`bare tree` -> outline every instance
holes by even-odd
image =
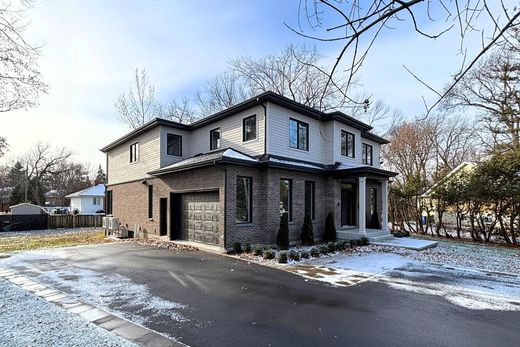
[[[24,39],[23,34],[26,24],[24,21],[24,15],[26,10],[30,5],[30,1],[13,2],[1,1],[0,4],[0,112],[5,112],[17,109],[24,109],[37,106],[38,102],[39,94],[46,91],[48,87],[43,81],[39,72],[37,62],[40,52],[40,47],[34,46],[29,43]]]
[[[0,137],[0,158],[5,155],[5,154],[8,150],[8,145],[7,141],[5,137]]]
[[[433,89],[418,76],[414,76],[436,94],[441,101],[485,53],[503,39],[505,34],[518,24],[520,13],[520,8],[516,6],[506,6],[503,1],[477,0],[456,1],[440,0],[359,0],[345,1],[323,0],[300,0],[298,11],[298,27],[286,26],[299,35],[324,42],[342,42],[343,46],[338,54],[335,64],[329,72],[328,84],[333,82],[335,72],[339,69],[341,61],[346,60],[346,70],[348,74],[348,86],[359,70],[373,45],[382,32],[398,27],[409,25],[419,35],[427,38],[434,39],[449,33],[456,35],[460,38],[459,52],[462,56],[460,69],[455,72],[448,88],[442,93]],[[467,56],[467,44],[470,34],[481,37],[481,49],[473,56]],[[435,21],[444,25],[435,32],[427,32],[424,28]],[[431,111],[439,101],[427,107],[427,112]]]
[[[247,99],[253,95],[252,92],[245,83],[244,77],[232,69],[219,74],[212,80],[208,81],[205,89],[199,90],[196,94],[196,100],[199,109],[198,112],[200,116],[209,115],[227,108]]]

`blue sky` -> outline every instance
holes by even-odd
[[[0,135],[8,138],[11,151],[0,163],[8,161],[27,150],[40,140],[59,146],[69,147],[75,153],[75,159],[96,165],[105,163],[104,155],[97,150],[102,146],[127,132],[128,128],[114,118],[114,104],[119,94],[129,88],[135,67],[146,68],[155,87],[157,99],[165,101],[172,97],[190,96],[207,81],[226,68],[227,61],[238,56],[258,56],[277,52],[289,43],[317,44],[291,32],[284,27],[284,22],[296,24],[298,0],[284,1],[101,1],[39,0],[27,16],[31,22],[26,31],[28,41],[44,43],[43,52],[39,65],[45,81],[50,85],[49,93],[41,97],[41,104],[38,108],[1,114]],[[431,101],[434,97],[404,70],[403,63],[438,88],[443,86],[460,61],[456,56],[458,42],[454,34],[434,41],[416,35],[410,27],[387,32],[377,41],[359,76],[362,88],[411,118],[424,110],[422,95]],[[328,63],[334,59],[339,49],[339,44],[321,44],[317,46]],[[435,22],[434,27],[443,23]]]

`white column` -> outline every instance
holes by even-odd
[[[388,180],[384,180],[381,185],[382,189],[382,230],[387,231],[388,231]]]
[[[365,233],[366,235],[366,177],[359,177],[358,188],[358,224],[359,232],[361,233]]]

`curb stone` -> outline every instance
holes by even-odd
[[[147,347],[186,347],[186,344],[172,340],[150,329],[140,326],[122,318],[116,316],[106,311],[84,303],[65,293],[37,282],[22,275],[11,269],[0,268],[0,277],[25,290],[41,298],[58,306],[72,314],[76,315],[100,327],[134,343],[140,346]]]

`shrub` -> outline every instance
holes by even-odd
[[[334,253],[336,250],[336,246],[334,242],[330,242],[327,244],[328,252],[330,253]]]
[[[312,247],[310,251],[310,255],[313,257],[317,257],[316,258],[320,256],[320,249],[319,251],[318,247]]]
[[[280,250],[287,250],[289,246],[289,234],[288,221],[288,217],[287,213],[285,213],[281,216],[280,220],[280,224],[277,236],[277,244]]]
[[[303,245],[313,245],[314,243],[313,227],[311,219],[309,215],[310,214],[305,214],[304,221],[301,230],[301,240]]]
[[[259,256],[263,255],[264,247],[262,246],[255,246],[252,251],[255,256]]]
[[[309,252],[305,251],[301,251],[300,253],[300,257],[303,259],[307,259],[311,257],[310,256]]]
[[[334,223],[334,217],[332,212],[329,212],[326,218],[324,231],[323,238],[323,242],[335,242],[336,240],[336,231]]]
[[[276,258],[275,257],[275,252],[273,250],[269,249],[265,249],[263,252],[263,258],[268,260]]]
[[[352,239],[349,241],[350,247],[356,247],[358,244],[358,240],[356,239]]]
[[[252,248],[250,244],[248,243],[247,242],[244,248],[244,252],[249,253],[253,252],[252,251]]]
[[[346,249],[348,247],[349,243],[346,241],[339,241],[334,244],[335,246],[336,251],[342,251]]]
[[[236,254],[236,253],[233,248],[229,248],[227,249],[226,250],[226,254],[231,255]]]
[[[281,263],[287,263],[288,259],[287,254],[285,251],[283,251],[278,254],[278,262]]]
[[[242,253],[242,249],[241,244],[240,242],[234,242],[233,245],[233,250],[235,254],[240,254]]]
[[[361,237],[358,242],[358,245],[362,245],[365,246],[369,244],[369,241],[367,237]]]
[[[325,255],[329,253],[329,247],[327,245],[323,244],[319,246],[318,245],[318,249],[320,253],[321,254]]]
[[[299,261],[300,259],[300,254],[298,252],[293,250],[293,251],[288,252],[288,257],[290,260]]]

